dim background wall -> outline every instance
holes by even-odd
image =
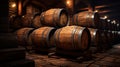
[[[2,0],[0,3],[0,33],[3,33],[8,32],[8,0]]]

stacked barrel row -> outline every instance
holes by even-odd
[[[68,15],[65,9],[61,9],[57,8],[59,9],[51,9],[47,11],[45,11],[41,13],[30,14],[26,14],[22,16],[14,16],[10,18],[10,27],[14,29],[17,29],[25,27],[40,28],[41,27],[48,26],[58,28],[66,26],[68,22],[68,16],[66,15]]]
[[[110,48],[114,45],[118,43],[120,43],[119,38],[120,40],[119,35],[117,31],[113,31],[103,30],[97,29],[89,28],[91,35],[91,40],[92,38],[91,42],[91,46],[96,47],[97,47],[98,50],[103,50],[101,49],[105,50]]]
[[[33,16],[27,16],[25,15],[20,18],[18,22],[18,20],[14,20],[16,21],[12,23],[20,23],[20,29],[16,31],[17,38],[19,42],[19,44],[25,47],[29,46],[33,46],[29,48],[33,49],[33,48],[37,51],[44,49],[48,49],[52,47],[56,47],[57,50],[61,50],[71,52],[82,51],[82,52],[87,50],[92,46],[94,46],[98,48],[99,49],[103,49],[105,47],[109,47],[109,45],[108,43],[114,40],[115,35],[112,34],[111,31],[104,31],[96,28],[101,28],[100,23],[100,21],[98,13],[90,12],[81,12],[73,16],[73,25],[69,26],[67,26],[68,22],[68,15],[65,9],[50,9],[46,11],[45,11],[40,14],[36,14]],[[92,29],[95,28],[97,29]]]
[[[113,34],[108,38],[113,38],[112,41],[108,42],[111,43],[113,45],[114,45],[120,42],[119,40],[119,36],[118,32],[120,31],[120,22],[116,21],[112,21],[108,19],[101,19],[102,24],[103,28],[100,29],[104,30],[108,32],[108,36],[109,34]]]
[[[80,12],[74,15],[73,17],[73,21],[72,25],[76,25],[80,26],[93,28],[98,29],[105,30],[118,31],[120,30],[120,23],[119,22],[115,22],[108,19],[101,19],[98,12],[86,11],[82,11],[84,12]]]
[[[93,46],[97,47],[98,50],[101,49],[99,50],[103,49],[107,49],[113,45],[117,43],[118,43],[118,38],[117,31],[119,31],[120,29],[119,23],[120,24],[119,22],[115,22],[109,21],[106,19],[100,19],[99,13],[98,12],[94,12],[84,11],[85,12],[80,12],[74,15],[73,17],[73,21],[72,25],[75,25],[89,28],[89,29],[91,36],[91,46]]]
[[[73,51],[77,50],[80,51],[84,51],[88,49],[90,45],[90,34],[89,30],[85,27],[75,26],[76,25],[71,26],[67,26],[68,22],[68,16],[66,10],[62,9],[52,9],[48,10],[44,12],[43,11],[37,20],[36,18],[36,23],[34,22],[32,22],[33,25],[31,26],[30,20],[29,22],[27,19],[22,22],[22,24],[25,23],[24,25],[27,26],[16,31],[17,38],[20,43],[20,45],[25,46],[23,47],[31,46],[37,51],[45,49],[48,49],[52,47],[56,47],[56,49],[63,50]],[[38,29],[32,28],[27,28],[29,27],[33,27],[34,26]],[[34,24],[38,25],[38,28],[34,25]],[[24,17],[25,19],[25,16]]]
[[[21,17],[16,17],[20,19],[15,19],[12,23],[14,24],[15,23],[17,24],[18,23],[22,24],[20,26],[19,24],[12,27],[18,29],[15,33],[16,33],[18,41],[20,42],[19,45],[23,46],[27,49],[28,49],[27,46],[31,46],[35,48],[35,50],[39,50],[39,48],[44,49],[46,48],[47,49],[54,46],[53,35],[57,28],[63,27],[67,25],[68,22],[67,13],[65,9],[50,9],[50,10],[40,13],[42,14],[36,13],[35,15],[27,14],[25,15],[20,18]],[[31,49],[33,48],[28,48]]]
[[[112,31],[114,34],[114,38],[113,42],[116,44],[120,43],[120,31]]]
[[[102,19],[99,21],[103,24],[100,25],[104,26],[100,29],[105,30],[118,31],[120,30],[120,23],[116,21],[115,22],[108,19]]]
[[[90,38],[89,30],[87,28],[83,27],[73,26],[67,26],[66,27],[68,20],[67,19],[67,13],[61,9],[51,9],[50,11],[49,9],[47,13],[47,11],[42,13],[39,19],[41,20],[37,20],[35,21],[39,21],[39,23],[39,24],[36,25],[42,24],[43,25],[45,26],[41,26],[40,27],[36,29],[34,28],[27,28],[32,26],[29,26],[28,21],[24,21],[25,24],[23,24],[27,26],[16,31],[17,38],[19,42],[19,45],[23,46],[27,49],[33,49],[33,48],[37,51],[46,50],[52,47],[55,47],[60,50],[83,50],[83,51],[89,48]],[[32,46],[33,47],[28,47],[28,46]],[[61,28],[59,27],[63,27],[63,28]],[[58,13],[56,14],[53,13]],[[42,23],[41,23],[40,22],[44,22]],[[66,26],[65,28],[64,26]]]

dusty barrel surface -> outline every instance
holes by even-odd
[[[110,22],[107,22],[107,26],[105,27],[109,27],[106,29],[111,30],[112,30],[113,26]]]
[[[91,36],[91,46],[99,47],[101,44],[100,43],[101,38],[100,34],[101,36],[101,31],[98,29],[89,28],[89,29]]]
[[[31,34],[34,29],[35,28],[22,28],[18,30],[15,32],[15,33],[17,37],[17,39],[19,43],[21,46],[25,46],[29,45],[28,40],[28,36],[29,38],[30,32]]]
[[[32,25],[33,14],[27,14],[22,16],[22,20],[23,22],[22,23],[23,27],[31,27],[32,26],[31,23]]]
[[[94,12],[84,11],[85,12],[80,12],[74,15],[73,17],[73,21],[74,23],[72,24],[77,25],[78,25],[82,26],[87,27],[99,28],[100,26],[100,18],[98,13]]]
[[[108,31],[104,30],[101,32],[101,41],[100,39],[101,43],[102,49],[109,49],[111,46],[109,40],[110,42],[110,37],[109,39],[110,33],[109,35]]]
[[[22,16],[22,26],[25,27],[30,27],[37,28],[41,27],[40,17],[40,13],[37,13],[33,14],[26,14]]]
[[[106,20],[100,19],[101,24],[101,28],[100,29],[105,30],[108,29],[106,28],[107,26]]]
[[[113,31],[107,31],[107,36],[109,43],[113,43],[112,42],[114,39],[112,32]]]
[[[54,42],[53,35],[56,29],[52,27],[42,27],[40,28],[39,28],[33,31],[30,35],[30,37],[29,37],[33,45],[37,48],[46,48],[53,47],[54,46]]]
[[[66,10],[64,9],[50,9],[46,11],[41,14],[41,19],[40,17],[41,22],[43,25],[57,27],[55,26],[59,27],[63,27],[67,25],[68,21],[68,15]]]
[[[102,37],[101,42],[101,43],[106,44],[107,42],[107,32],[104,30],[102,30],[101,35],[101,39]]]
[[[68,26],[61,28],[56,31],[54,35],[55,42],[56,46],[56,48],[66,50],[82,50],[83,51],[89,48],[90,40],[90,33],[88,29],[84,27],[76,26]]]
[[[40,21],[40,13],[36,13],[33,17],[31,26],[35,28],[38,28],[42,26],[41,22]]]
[[[113,23],[114,28],[113,31],[119,31],[120,29],[120,23],[116,22],[117,23]]]
[[[111,22],[112,27],[111,25],[113,31],[117,30],[115,29],[116,27],[114,22]]]
[[[18,29],[22,27],[22,17],[20,16],[12,16],[9,18],[9,22],[10,28],[17,29]]]

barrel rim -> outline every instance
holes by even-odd
[[[100,32],[102,31],[100,29],[92,29],[92,28],[89,28],[90,33],[92,35],[91,33],[91,30],[93,32],[93,38],[91,37],[91,44],[93,45],[94,44],[95,46],[99,46],[100,45],[99,43],[100,43],[100,41],[101,39],[100,39],[101,37],[100,36],[101,36]],[[96,38],[99,38],[98,40]],[[98,42],[97,45],[96,42]],[[92,30],[93,30],[93,31]],[[99,41],[99,42],[98,42]]]
[[[81,43],[81,41],[82,31],[86,30],[85,31],[87,32],[88,36],[88,44],[86,45],[88,45],[86,49],[85,49],[81,51],[85,51],[89,49],[90,48],[90,44],[91,40],[90,32],[87,27],[82,27],[82,30],[80,30],[78,38],[80,38],[77,40],[81,40],[79,42],[79,46]],[[80,36],[80,34],[81,34],[81,35]],[[80,47],[81,47],[82,46],[80,46]]]
[[[19,33],[19,31],[23,30],[23,34],[19,34],[19,35],[23,35],[22,40],[21,42],[25,43],[24,46],[27,46],[28,45],[28,38],[31,32],[34,30],[34,28],[22,28],[16,31],[15,34],[16,35],[16,38],[19,44],[18,33]],[[25,33],[25,35],[23,35]]]
[[[97,29],[97,24],[99,27],[100,20],[100,16],[98,12],[93,12],[94,17],[93,20],[94,23],[93,24]],[[96,20],[97,17],[97,22]]]
[[[53,28],[55,27],[42,27],[40,28],[39,28],[33,31],[31,35],[32,36],[31,40],[32,38],[32,44],[35,44],[34,39],[34,35],[36,35],[36,33],[35,32],[39,30],[44,29],[42,33],[41,34],[42,36],[40,37],[46,41],[43,42],[42,40],[41,44],[47,46],[45,47],[49,47],[50,36],[49,36],[52,31],[57,29]],[[43,36],[45,32],[47,32],[46,37],[45,39]],[[37,45],[38,44],[34,45],[37,46]]]
[[[57,44],[60,43],[59,40],[59,36],[62,29],[61,27],[60,29],[56,30],[54,34],[54,39],[56,47],[57,49],[58,47],[56,46],[60,46]],[[56,38],[56,34],[58,33],[58,36]]]
[[[71,44],[75,49],[75,45],[74,42],[75,44],[74,39],[74,35],[76,32],[78,27],[76,26],[74,26],[74,29],[72,31],[71,36],[72,34],[71,38],[72,44]]]
[[[61,27],[62,27],[66,26],[68,23],[68,13],[66,9],[62,8],[61,7],[59,14],[58,19],[59,17],[59,21],[58,26]],[[66,24],[63,25],[63,26],[60,24],[60,16],[64,13],[65,14],[67,18],[66,17],[67,21],[66,19]],[[61,26],[60,26],[60,25],[61,25]]]
[[[32,27],[34,27],[35,28],[33,24],[34,23],[34,19],[38,16],[40,16],[40,15],[39,11],[38,13],[35,13],[33,17],[31,23],[32,21],[31,26]],[[39,19],[40,23],[39,23],[41,26],[41,19],[40,21]]]

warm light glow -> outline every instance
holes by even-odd
[[[116,24],[116,21],[115,20],[111,21],[115,24]]]
[[[104,19],[107,19],[109,17],[105,16],[104,15]]]
[[[14,8],[15,6],[16,8],[16,4],[14,3],[10,6]]]
[[[110,19],[106,20],[109,22],[110,22]]]
[[[21,15],[22,15],[22,1],[20,0],[18,3],[18,14]]]
[[[114,22],[110,22],[113,24],[114,24]]]
[[[100,17],[100,19],[107,19],[109,17],[107,16],[103,16],[105,17]]]
[[[71,3],[69,2],[71,1],[67,0],[66,4],[70,5],[69,4]]]
[[[73,6],[72,2],[74,1],[71,0],[66,0],[66,6],[70,8]]]
[[[24,18],[24,14],[22,17]]]
[[[114,20],[110,23],[115,24],[116,24],[116,21]]]
[[[117,24],[117,27],[119,27],[119,24]]]
[[[91,18],[94,18],[94,15],[92,15]]]
[[[98,10],[93,11],[96,12],[98,12]]]
[[[112,47],[120,49],[120,45],[115,45]]]

